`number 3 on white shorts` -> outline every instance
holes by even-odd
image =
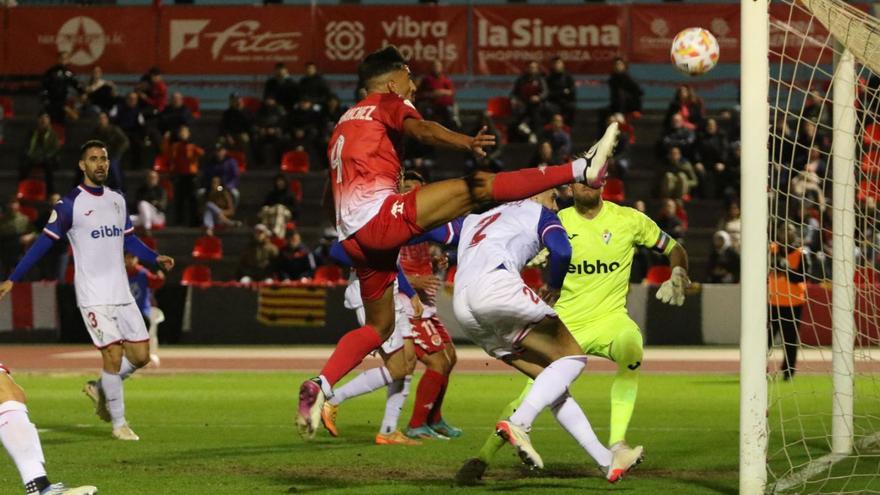
[[[336,183],[342,183],[342,152],[345,140],[343,135],[340,134],[333,146],[331,154],[331,168],[336,170]]]

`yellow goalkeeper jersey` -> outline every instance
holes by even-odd
[[[565,324],[571,328],[580,328],[586,323],[616,312],[626,312],[626,300],[629,287],[629,280],[635,247],[642,245],[668,256],[676,242],[660,229],[654,221],[637,210],[605,201],[598,215],[590,220],[583,217],[572,206],[561,211],[557,214],[568,234],[572,248],[572,256],[563,285],[560,298],[554,308]]]

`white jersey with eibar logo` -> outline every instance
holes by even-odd
[[[74,253],[75,275],[74,282],[78,306],[85,307],[100,305],[118,305],[134,303],[124,265],[123,245],[125,235],[133,230],[126,211],[125,199],[121,194],[108,188],[93,189],[81,185],[74,189],[55,205],[43,233],[57,240],[66,236],[69,240]]]

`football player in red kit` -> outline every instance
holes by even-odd
[[[398,193],[402,141],[405,136],[427,144],[485,155],[483,148],[495,145],[494,137],[482,130],[473,137],[451,131],[438,123],[424,120],[410,101],[415,89],[407,63],[395,47],[388,46],[367,56],[358,68],[359,80],[368,95],[341,117],[329,141],[330,179],[337,226],[343,247],[352,259],[359,280],[366,313],[365,325],[343,336],[318,377],[306,381],[300,386],[296,426],[304,438],[312,438],[321,422],[321,412],[325,398],[332,395],[332,387],[393,333],[395,318],[392,286],[397,273],[397,260],[400,248],[413,237],[468,213],[477,206],[525,199],[539,192],[567,183],[584,182],[598,186],[605,174],[607,158],[613,150],[618,134],[616,123],[612,124],[598,143],[577,160],[561,165],[498,173],[476,172],[467,177],[436,182],[405,193]]]

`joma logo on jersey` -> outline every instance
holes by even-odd
[[[109,237],[118,237],[123,235],[123,230],[116,226],[108,226],[104,225],[106,226],[101,226],[97,229],[91,231],[90,236],[94,239]]]
[[[613,262],[609,264],[604,263],[598,259],[595,263],[591,263],[585,260],[580,265],[570,264],[568,268],[568,273],[573,274],[585,274],[589,275],[594,274],[604,274],[614,272],[621,264],[617,262]]]

